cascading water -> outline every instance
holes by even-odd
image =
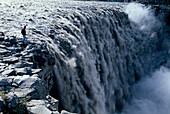
[[[59,100],[59,110],[63,109],[80,114],[108,114],[121,113],[123,107],[123,113],[130,113],[129,108],[134,110],[135,105],[128,105],[127,102],[131,100],[131,86],[141,79],[143,77],[159,68],[168,61],[168,51],[161,50],[168,46],[162,47],[166,40],[161,36],[161,45],[160,42],[160,36],[159,27],[161,27],[158,22],[148,11],[144,6],[131,4],[131,7],[127,6],[123,3],[91,2],[63,2],[48,0],[50,1],[44,0],[27,0],[23,2],[9,4],[1,4],[5,10],[1,12],[3,17],[2,18],[1,30],[8,34],[20,34],[21,26],[26,24],[28,25],[27,29],[29,33],[28,38],[37,38],[39,42],[44,41],[55,61],[53,76],[53,81],[48,83],[55,82],[49,87],[53,86],[50,92],[52,96]],[[139,87],[139,92],[143,92],[143,84],[151,82],[152,78],[149,78],[132,87],[132,102],[136,102],[136,98],[140,97],[144,98],[136,93],[136,88]],[[135,16],[132,10],[132,6],[136,7],[135,10],[139,9],[143,14],[137,15],[142,17]],[[153,84],[155,84],[159,78],[155,77]],[[149,104],[142,103],[146,106]],[[164,79],[168,79],[166,75]],[[5,12],[6,9],[9,12]],[[143,13],[144,10],[147,13]],[[15,26],[15,32],[13,29]]]
[[[125,106],[121,114],[168,114],[170,111],[169,107],[170,105],[169,98],[170,94],[169,91],[170,75],[170,71],[169,69],[164,67],[160,67],[160,69],[155,71],[150,76],[143,79],[136,84],[132,86],[132,97],[129,103],[125,105]],[[128,4],[126,11],[129,15],[129,18],[140,26],[142,30],[146,30],[150,32],[147,33],[153,34],[153,28],[160,29],[160,22],[157,20],[156,19],[150,10],[140,6],[143,6],[141,5],[132,3],[134,4]],[[169,53],[168,55],[166,51],[166,55],[165,56],[169,57]],[[142,12],[142,14],[137,14],[137,12]]]
[[[56,18],[56,24],[54,25],[52,38],[55,43],[56,57],[55,73],[56,87],[55,85],[52,92],[57,91],[54,95],[61,102],[60,106],[65,109],[74,112],[85,114],[112,114],[120,111],[125,103],[129,98],[130,95],[129,90],[130,86],[146,74],[152,71],[159,66],[162,61],[157,55],[157,45],[159,41],[158,39],[157,33],[159,29],[154,26],[157,21],[150,12],[141,5],[137,4],[129,4],[141,10],[141,14],[136,19],[131,14],[131,9],[127,5],[125,12],[130,15],[123,14],[123,4],[96,3],[94,2],[90,4],[86,3],[78,7],[69,6],[65,7],[70,9],[57,10],[62,14],[55,14]],[[156,23],[157,27],[160,27],[159,23]],[[132,23],[128,18],[128,16],[133,21]]]

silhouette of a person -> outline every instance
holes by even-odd
[[[21,30],[21,34],[23,35],[23,44],[26,38],[26,26],[23,26],[25,27]]]

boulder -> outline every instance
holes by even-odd
[[[16,90],[15,88],[14,94],[19,98],[31,97],[28,99],[35,99],[39,98],[39,97],[35,89],[33,88],[17,88]]]
[[[6,77],[0,76],[0,86],[10,86],[11,85],[11,81]]]
[[[43,69],[30,69],[32,70],[32,74],[37,74]]]
[[[18,103],[18,101],[19,101],[17,96],[12,92],[10,92],[6,95],[7,103],[8,101],[8,106],[9,108],[16,107]]]
[[[4,63],[13,64],[19,61],[19,58],[17,57],[6,57],[8,58],[3,58],[3,61]]]
[[[46,103],[44,103],[49,101],[45,100],[31,100],[31,101],[27,103],[27,107],[28,113],[33,114],[52,114],[52,110],[51,112],[46,106]]]
[[[16,45],[17,43],[16,37],[14,36],[10,37],[10,41],[9,39],[11,45]]]
[[[13,69],[8,69],[10,70],[6,70],[1,73],[2,75],[13,76],[11,75],[16,75],[16,71]]]
[[[57,111],[58,109],[58,100],[57,100],[51,96],[49,95],[46,96],[46,97],[50,104],[48,106],[49,109],[53,111]]]
[[[2,44],[3,45],[5,45],[7,47],[11,46],[10,42],[3,41]]]
[[[0,49],[0,55],[4,55],[8,53],[9,53],[9,51],[5,49]]]
[[[32,73],[31,69],[29,67],[26,67],[22,68],[15,68],[16,74],[20,76],[28,74],[29,75],[33,74]]]
[[[61,114],[77,114],[75,113],[71,113],[65,110],[63,110],[62,109]]]
[[[22,88],[33,88],[34,86],[37,87],[38,86],[39,88],[40,84],[39,86],[40,82],[39,83],[40,79],[37,77],[31,77],[28,75],[25,75],[21,76],[16,76],[13,80],[13,84],[18,84],[16,85]]]

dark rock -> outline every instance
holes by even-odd
[[[9,58],[4,58],[3,61],[3,63],[13,64],[19,61],[19,58],[15,57],[7,57]]]
[[[0,77],[0,86],[7,86],[11,85],[11,83],[9,79],[4,77]]]
[[[2,98],[2,96],[0,96],[0,111],[2,111],[2,108],[4,104],[4,102]]]
[[[4,37],[2,36],[0,36],[0,41],[4,41]]]
[[[11,76],[13,75],[16,75],[16,71],[13,69],[8,69],[10,70],[6,70],[0,74],[4,75]]]
[[[28,44],[25,50],[29,50],[33,48],[33,46],[34,45]]]
[[[46,59],[41,56],[43,55],[34,55],[34,59],[37,63],[40,69],[45,63],[46,61]]]
[[[0,41],[4,41],[5,35],[3,32],[0,32]]]
[[[11,46],[10,42],[6,42],[6,40],[4,43],[4,41],[1,43],[7,47]]]
[[[17,43],[16,37],[11,37],[10,40],[10,44],[12,45],[16,45]]]
[[[4,36],[6,35],[2,32],[0,32],[0,36]]]
[[[58,109],[58,100],[57,100],[51,96],[49,95],[46,96],[46,97],[50,104],[48,108],[53,111],[57,111]]]
[[[19,101],[18,102],[18,98],[13,92],[9,92],[6,96],[7,102],[8,102],[8,106],[9,108],[16,107]]]
[[[19,57],[23,55],[21,53],[17,53],[12,56]]]
[[[0,49],[0,55],[4,55],[8,53],[9,53],[9,51],[5,49]]]

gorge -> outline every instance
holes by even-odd
[[[26,0],[22,1],[13,1],[6,3],[4,2],[0,3],[0,12],[1,16],[0,23],[0,31],[2,31],[0,36],[0,83],[2,95],[1,96],[0,108],[2,112],[14,113],[17,109],[21,109],[20,102],[24,100],[21,112],[28,113],[34,113],[49,114],[62,112],[63,109],[73,113],[84,114],[117,114],[115,113],[129,114],[135,113],[135,105],[144,101],[132,103],[141,95],[136,94],[139,92],[142,96],[145,89],[145,86],[149,88],[149,83],[156,86],[157,80],[169,81],[169,51],[170,45],[168,20],[168,14],[166,10],[160,10],[156,17],[153,9],[140,4],[132,3],[133,4],[122,3],[73,1],[31,0],[29,1]],[[23,46],[20,31],[24,25],[27,25],[27,45]],[[164,75],[165,71],[165,78],[156,77],[155,75]],[[155,71],[154,78],[148,78]],[[164,114],[170,110],[165,107]],[[155,88],[151,87],[146,93]],[[162,93],[167,94],[163,90],[159,89]],[[160,102],[164,104],[169,102]],[[146,103],[146,106],[151,106]],[[161,69],[160,72],[156,70]],[[156,111],[160,113],[161,111]]]

